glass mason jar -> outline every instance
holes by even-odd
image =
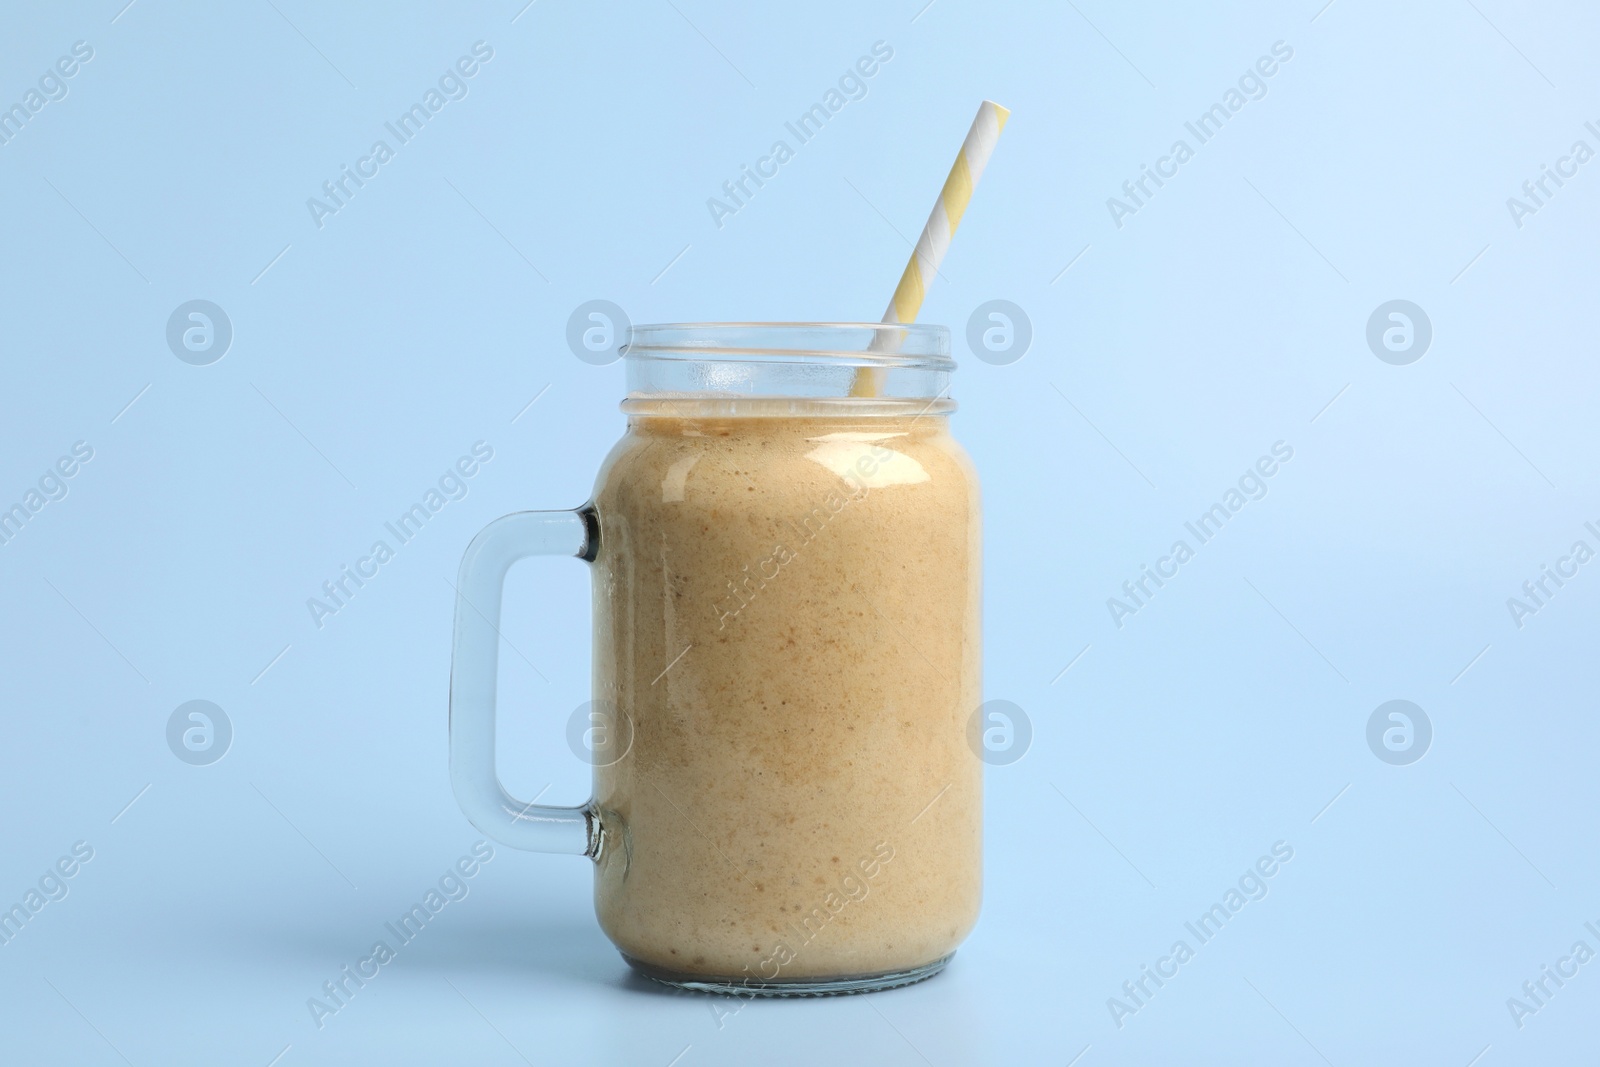
[[[891,988],[937,974],[976,922],[980,897],[982,764],[972,744],[980,693],[980,509],[975,471],[949,431],[949,332],[941,326],[863,324],[708,324],[635,326],[627,350],[627,431],[602,464],[591,503],[573,511],[515,513],[490,524],[467,549],[458,584],[450,723],[453,786],[463,809],[482,832],[517,848],[586,855],[596,863],[595,906],[602,927],[634,969],[682,988],[753,994],[810,994]],[[534,805],[509,797],[495,776],[494,691],[502,581],[511,562],[529,555],[575,555],[593,565],[593,698],[584,734],[594,767],[594,800],[577,808]]]

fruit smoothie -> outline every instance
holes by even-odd
[[[980,900],[981,762],[967,744],[967,722],[980,702],[979,490],[970,461],[949,434],[947,408],[919,400],[860,405],[781,399],[659,399],[629,402],[630,426],[598,476],[594,503],[601,531],[594,586],[594,697],[618,710],[632,728],[628,755],[596,770],[596,800],[603,828],[595,891],[598,916],[608,936],[640,969],[679,978],[765,983],[910,970],[949,956],[975,923]]]

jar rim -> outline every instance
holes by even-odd
[[[943,325],[851,322],[692,322],[633,325],[620,354],[628,360],[681,360],[750,363],[813,363],[834,366],[890,367],[942,371],[952,371],[956,365],[950,354],[950,330]]]

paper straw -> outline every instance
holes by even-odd
[[[1008,109],[986,99],[981,105],[920,236],[881,322],[892,324],[913,323],[919,313],[926,291],[945,255],[1010,113]],[[858,368],[850,393],[855,396],[878,396],[882,383],[883,369],[874,367]]]

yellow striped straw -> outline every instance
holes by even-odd
[[[902,275],[891,301],[881,321],[892,325],[915,322],[924,298],[927,285],[936,274],[1008,118],[1009,110],[986,99],[981,105]],[[879,368],[858,368],[850,393],[854,396],[878,396],[883,372]]]

